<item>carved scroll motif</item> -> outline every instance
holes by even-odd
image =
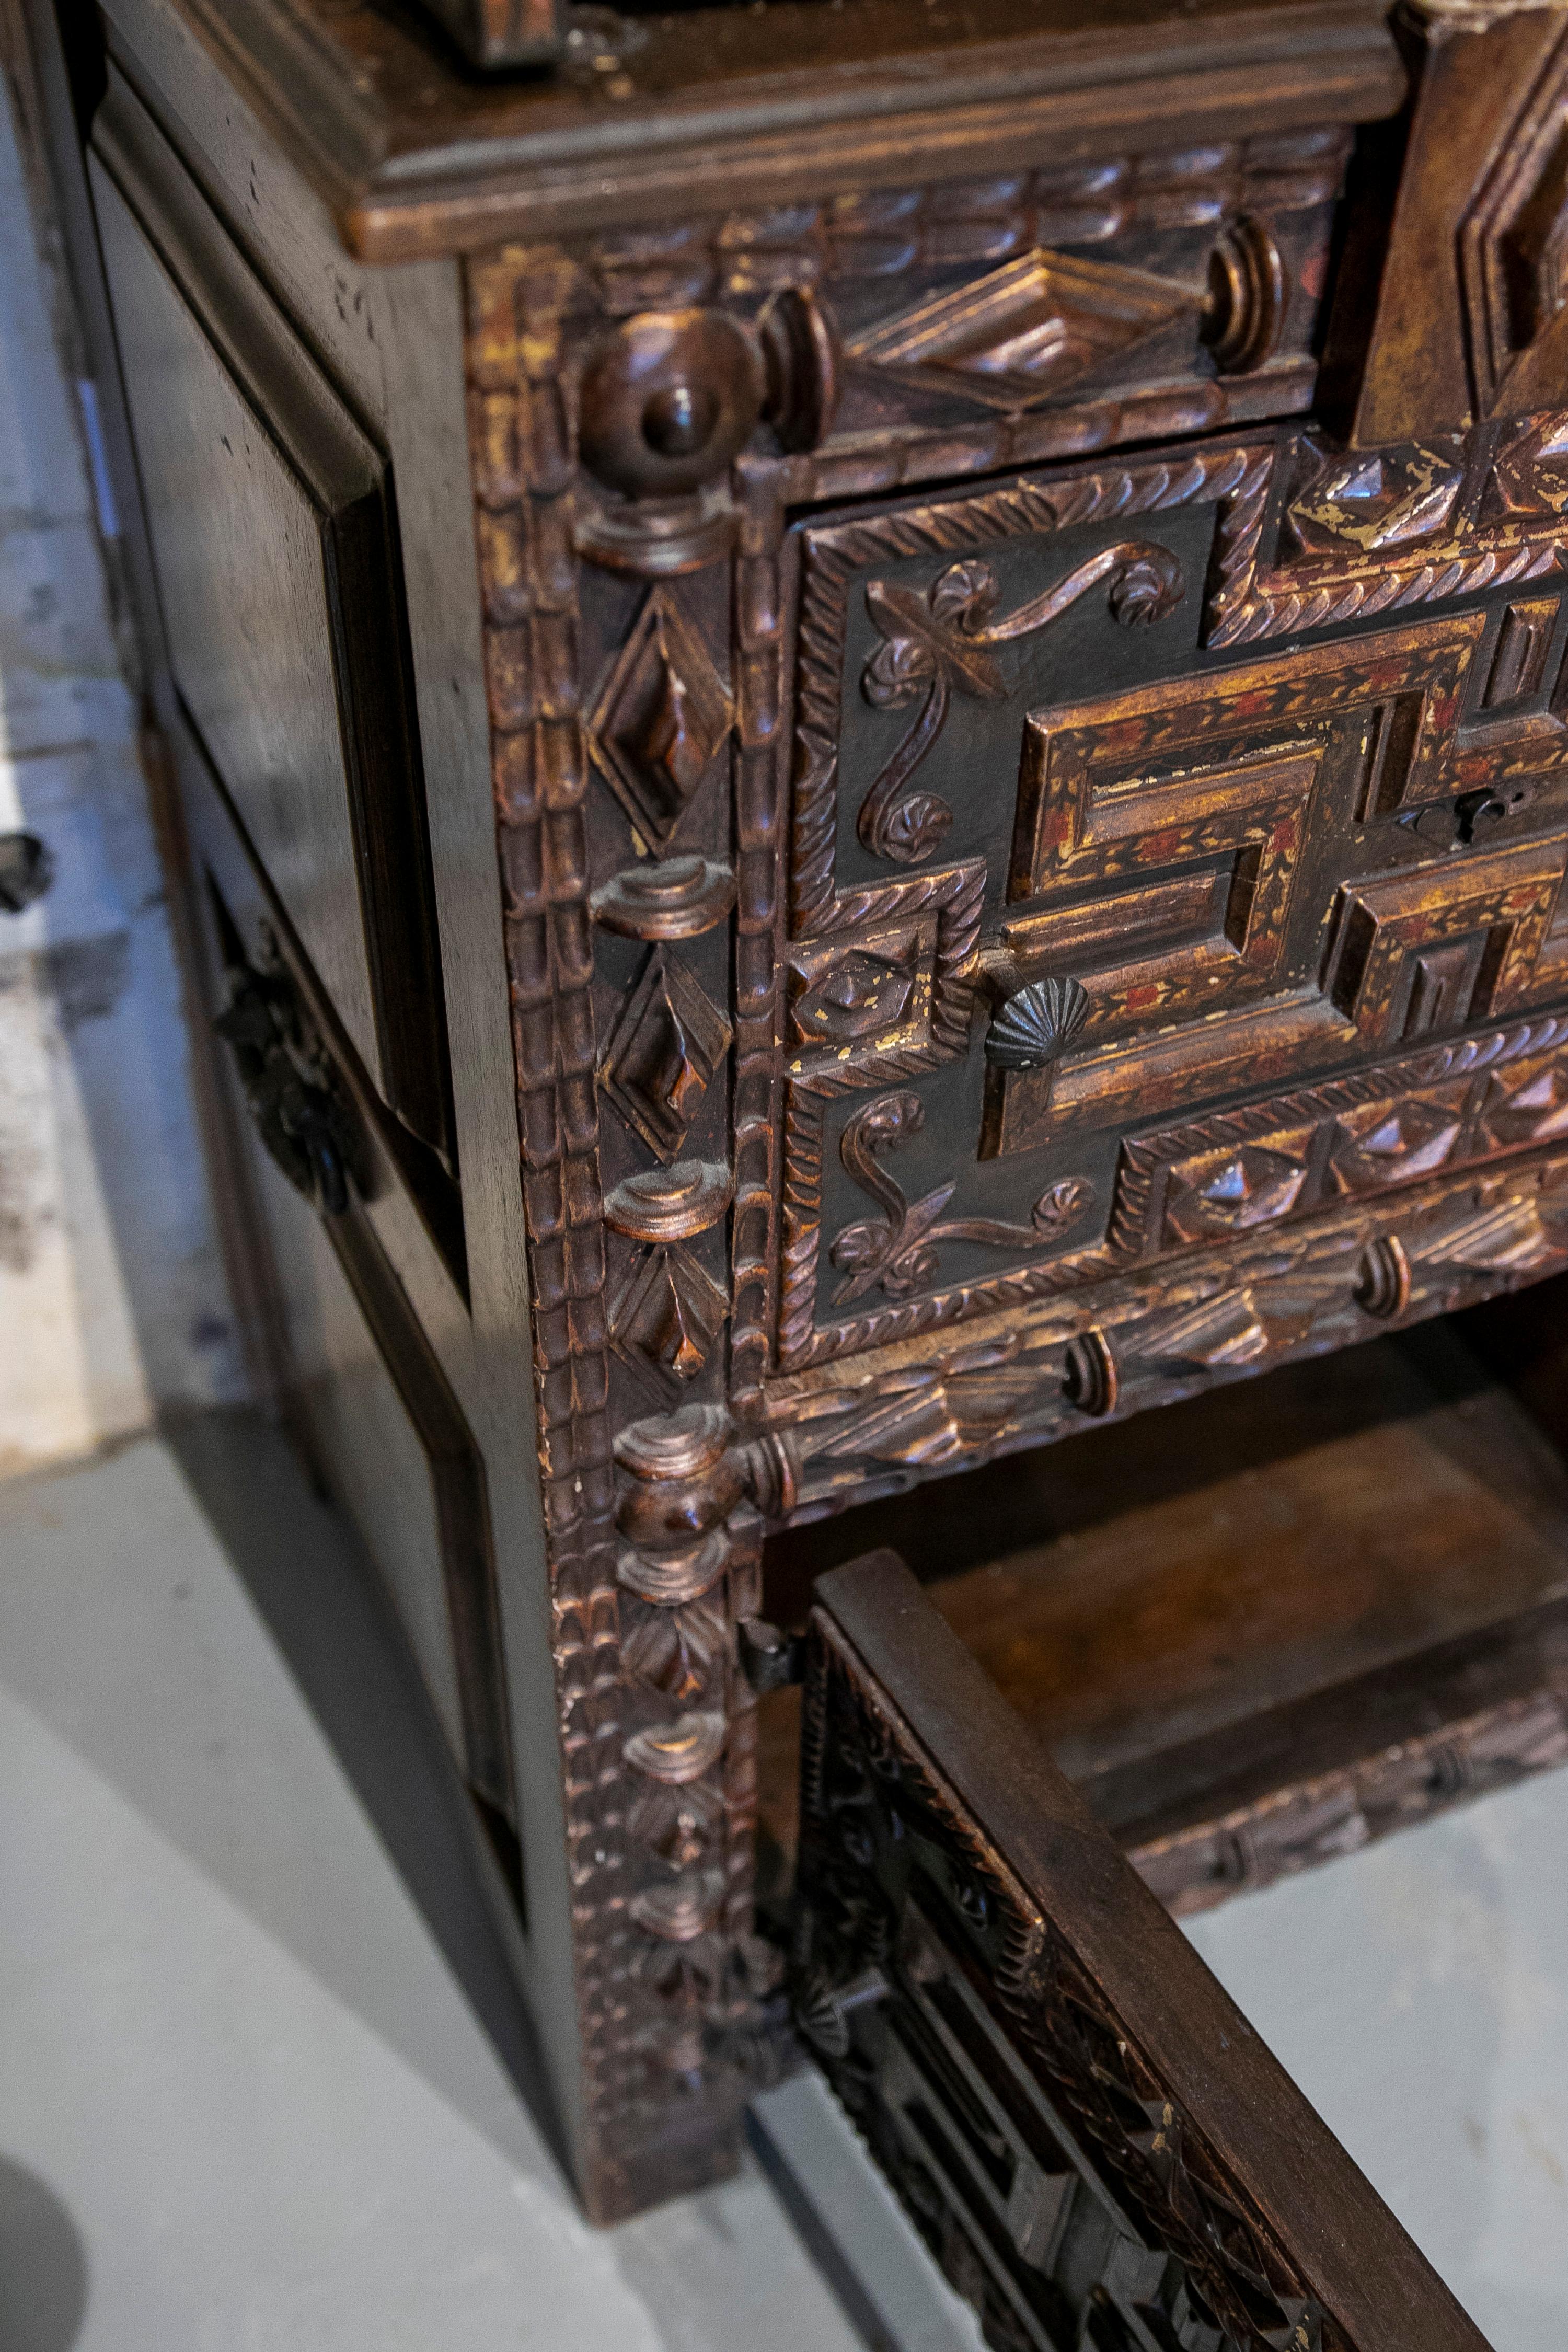
[[[907,792],[910,782],[942,732],[953,692],[979,700],[1003,700],[1012,689],[994,651],[1038,634],[1099,584],[1108,583],[1110,611],[1125,625],[1145,625],[1167,617],[1185,593],[1182,571],[1172,552],[1155,543],[1127,541],[1080,563],[1052,587],[998,622],[992,619],[1001,592],[992,567],[977,558],[948,566],[926,593],[874,579],[865,588],[867,608],[884,639],[862,670],[862,693],[877,708],[901,708],[921,698],[915,719],[861,803],[857,828],[861,843],[874,854],[901,864],[917,864],[933,853],[951,827],[952,812],[936,793]]]
[[[936,1279],[938,1244],[966,1243],[1015,1250],[1051,1246],[1089,1211],[1094,1189],[1084,1178],[1068,1178],[1052,1184],[1034,1204],[1029,1226],[984,1218],[940,1220],[957,1180],[948,1181],[911,1204],[877,1156],[920,1131],[924,1108],[915,1093],[904,1091],[879,1096],[852,1115],[840,1142],[840,1158],[854,1181],[881,1205],[886,1216],[845,1226],[830,1246],[830,1260],[847,1277],[831,1297],[835,1308],[847,1305],[879,1285],[890,1298],[900,1298]]]

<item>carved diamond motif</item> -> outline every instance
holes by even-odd
[[[1171,1192],[1166,1210],[1166,1224],[1175,1237],[1187,1242],[1247,1230],[1285,1214],[1295,1205],[1308,1174],[1306,1164],[1278,1151],[1247,1145],[1228,1157],[1188,1163],[1173,1169]]]
[[[600,1064],[600,1082],[610,1099],[660,1158],[667,1162],[677,1157],[704,1095],[727,1050],[731,1034],[728,1024],[679,959],[661,946],[655,949],[611,1033]]]
[[[652,591],[614,667],[587,725],[594,757],[646,848],[660,855],[666,850],[731,726],[732,700],[699,635],[666,590]]]
[[[922,389],[944,391],[1007,412],[1028,408],[1195,312],[1194,297],[1178,284],[1148,273],[1039,248],[982,278],[908,310],[864,333],[847,348],[850,362],[892,373]]]
[[[1450,520],[1464,480],[1465,446],[1461,435],[1444,435],[1400,449],[1327,460],[1292,503],[1288,520],[1297,541],[1306,552],[1332,551],[1352,544],[1370,552],[1417,541],[1438,531]]]
[[[1554,1140],[1568,1133],[1568,1069],[1559,1062],[1543,1068],[1496,1076],[1492,1078],[1485,1111],[1486,1127],[1500,1144],[1508,1145]]]
[[[1342,1120],[1331,1158],[1342,1188],[1352,1192],[1378,1189],[1436,1171],[1448,1159],[1462,1129],[1459,1102],[1415,1097],[1394,1104],[1384,1103]]]
[[[892,1029],[904,1020],[915,988],[920,944],[916,940],[900,961],[856,946],[821,971],[799,997],[793,1010],[796,1031],[800,1040],[835,1044],[850,1044],[875,1033]]]
[[[679,1246],[657,1245],[645,1254],[612,1312],[610,1335],[618,1349],[679,1383],[689,1380],[702,1369],[725,1323],[728,1305],[723,1293],[687,1250]]]

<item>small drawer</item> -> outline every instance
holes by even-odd
[[[1525,425],[1483,471],[1463,444],[1346,465],[1290,433],[1210,442],[1100,467],[1013,478],[982,493],[809,520],[795,531],[795,670],[779,1133],[782,1210],[773,1339],[783,1415],[838,1375],[931,1363],[937,1332],[1018,1347],[1026,1325],[1069,1334],[1151,1312],[1145,1270],[1203,1247],[1205,1275],[1161,1276],[1161,1313],[1183,1324],[1166,1364],[1242,1365],[1271,1343],[1215,1257],[1349,1229],[1367,1203],[1436,1183],[1471,1217],[1476,1171],[1538,1157],[1568,1133],[1568,926],[1559,904],[1568,850],[1568,731],[1562,718],[1567,614],[1549,552],[1559,483]],[[1554,1263],[1559,1230],[1542,1205],[1519,1208],[1518,1269]],[[1491,534],[1472,528],[1465,563],[1446,562],[1445,520],[1460,504],[1501,517]],[[1344,1296],[1377,1294],[1367,1229],[1346,1262]],[[1089,1409],[1110,1410],[1118,1381],[1106,1363],[1076,1375]],[[1421,1235],[1394,1252],[1401,1313]]]

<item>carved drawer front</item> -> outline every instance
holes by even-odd
[[[1485,2342],[1328,2129],[893,1554],[882,1551],[822,1579],[812,1620],[802,1750],[802,1849],[795,1997],[800,2027],[952,2284],[973,2304],[994,2352],[1066,2352],[1067,2347],[1259,2352],[1486,2352]]]
[[[1195,1245],[1261,1246],[1365,1199],[1465,1177],[1568,1136],[1568,908],[1559,909],[1568,851],[1563,596],[1554,543],[1568,490],[1568,436],[1535,418],[1505,433],[1346,461],[1299,434],[1235,441],[800,527],[795,534],[796,643],[781,1111],[783,1207],[772,1333],[775,1370],[786,1375],[1034,1298],[1077,1297]],[[1251,1309],[1164,1352],[1204,1365],[1263,1350]],[[1091,1360],[1068,1374],[1090,1399],[1115,1381]],[[1404,1309],[1410,1270],[1386,1276]],[[1536,1226],[1534,1266],[1556,1260]]]

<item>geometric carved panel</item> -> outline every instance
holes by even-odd
[[[1088,992],[1088,1018],[1058,1069],[990,1072],[981,1157],[1034,1149],[1067,1127],[1104,1127],[1239,1082],[1263,1054],[1276,1069],[1315,1066],[1362,1044],[1425,1032],[1517,1001],[1542,934],[1512,864],[1506,906],[1489,902],[1480,862],[1431,866],[1355,888],[1335,988],[1324,996],[1322,919],[1360,829],[1437,803],[1485,617],[1469,613],[1027,714],[1002,943],[1022,980],[1069,974]],[[1503,853],[1537,872],[1538,919],[1562,871],[1562,845],[1552,851]],[[1381,993],[1385,980],[1399,989],[1398,1026]],[[1194,1200],[1192,1217],[1220,1213]]]
[[[662,856],[731,728],[732,701],[701,641],[666,591],[656,588],[647,598],[588,721],[588,740],[596,762],[646,846]]]
[[[1498,149],[1498,158],[1460,226],[1459,257],[1478,415],[1533,403],[1555,372],[1542,368],[1544,349],[1568,306],[1568,127],[1564,121],[1564,99],[1568,92],[1568,61],[1560,50]],[[1521,362],[1530,362],[1529,380],[1516,391],[1510,379],[1526,373]]]
[[[985,276],[888,320],[849,343],[846,355],[852,363],[889,373],[918,387],[952,394],[1013,414],[1026,409],[1180,321],[1191,322],[1196,300],[1185,286],[1122,266],[1038,249]]]
[[[599,1069],[600,1083],[618,1109],[664,1161],[674,1160],[731,1040],[731,1027],[679,958],[661,944],[654,949],[605,1045]]]
[[[1568,861],[1568,835],[1560,833],[1474,856],[1460,866],[1420,867],[1344,891],[1339,927],[1340,944],[1331,991],[1333,1001],[1370,1045],[1396,1041],[1508,1013],[1529,994]]]

